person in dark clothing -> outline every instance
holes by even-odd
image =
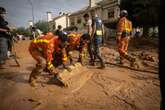
[[[60,25],[58,25],[58,29],[56,30],[54,34],[61,38],[63,34],[62,26]]]
[[[105,65],[100,53],[100,49],[99,49],[101,45],[102,44],[103,44],[104,29],[102,21],[97,15],[95,11],[93,10],[91,14],[92,16],[92,31],[91,38],[93,43],[94,55],[94,63],[97,57],[100,61],[101,66],[98,68],[102,69],[105,68]]]
[[[61,46],[66,46],[67,38],[67,34],[64,34],[66,33],[62,30],[62,26],[60,25],[58,25],[58,29],[54,32],[54,35],[57,35],[61,41],[62,45],[61,43]]]
[[[11,50],[11,45],[9,45],[10,43],[11,38],[9,34],[8,33],[10,29],[9,29],[7,25],[9,24],[7,23],[9,22],[5,21],[4,16],[6,13],[6,12],[5,8],[1,7],[0,8],[0,65],[1,67],[4,63],[5,65],[5,61],[7,57],[7,54],[8,50]]]
[[[84,35],[82,35],[88,37],[88,42],[89,40],[88,45],[88,51],[90,58],[90,64],[93,65],[94,65],[94,60],[93,49],[91,36],[92,32],[92,21],[89,15],[90,14],[85,13],[87,14],[84,14],[83,19],[84,17],[85,23]]]

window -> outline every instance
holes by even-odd
[[[78,19],[77,22],[77,24],[81,24],[81,19]]]
[[[75,23],[73,22],[71,22],[71,25],[75,25]]]
[[[114,10],[108,10],[108,18],[113,18],[114,16]]]
[[[56,29],[56,25],[54,23],[53,26],[53,30]]]

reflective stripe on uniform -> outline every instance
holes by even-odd
[[[74,34],[69,34],[68,37],[76,37],[76,35]]]
[[[38,43],[49,43],[49,41],[45,39],[35,39],[31,42]]]
[[[123,31],[127,32],[131,32],[131,29],[129,28],[131,28],[128,20],[126,18],[124,21],[124,30]]]
[[[120,36],[122,35],[122,32],[117,32],[117,35]]]
[[[128,53],[126,52],[124,52],[124,55],[128,55]]]
[[[47,67],[48,69],[49,71],[52,67],[53,69],[53,64],[49,62],[48,63]]]
[[[83,53],[81,53],[80,56],[83,57],[86,55]]]
[[[69,59],[67,57],[63,57],[62,59],[63,61],[67,61]]]
[[[132,30],[128,28],[125,29],[126,32],[130,32]]]
[[[68,37],[77,37],[81,36],[81,34],[69,34]]]
[[[96,33],[96,35],[101,36],[102,36],[102,31],[101,30],[97,30]]]

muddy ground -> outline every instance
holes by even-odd
[[[38,82],[38,86],[34,88],[28,84],[28,78],[31,71],[35,64],[35,62],[29,54],[27,48],[30,41],[26,40],[27,41],[20,41],[15,45],[15,49],[17,53],[18,59],[21,65],[20,67],[17,67],[13,59],[7,61],[5,69],[0,69],[0,110],[160,110],[160,92],[158,72],[159,65],[158,64],[158,48],[150,45],[146,46],[147,45],[133,46],[135,47],[130,46],[129,51],[130,54],[138,59],[138,62],[141,70],[148,70],[143,72],[141,71],[137,71],[106,63],[106,69],[102,70],[96,68],[88,65],[86,65],[87,69],[86,74],[93,73],[89,80],[82,84],[81,82],[80,87],[74,87],[71,89],[62,87],[54,83],[49,83],[46,73],[44,73],[39,77]],[[118,60],[118,56],[116,44],[114,40],[110,40],[101,50],[105,62],[116,63]],[[145,60],[143,60],[140,56],[142,52],[148,54],[152,55],[154,58],[154,62]],[[129,66],[129,62],[126,62],[125,66]]]

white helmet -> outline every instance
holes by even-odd
[[[127,16],[128,14],[127,10],[121,10],[120,15],[121,16]]]

